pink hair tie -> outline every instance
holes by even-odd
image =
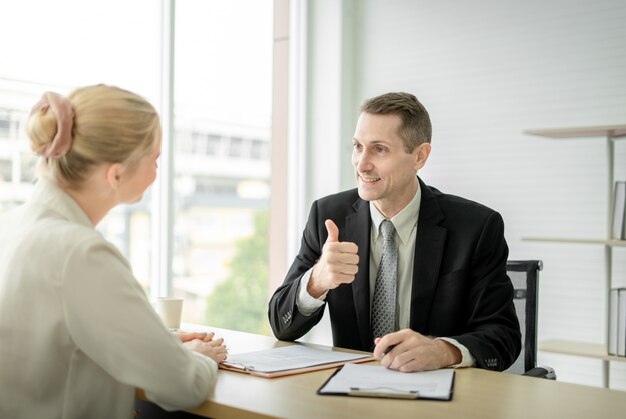
[[[31,114],[40,111],[45,113],[48,109],[55,115],[57,122],[57,131],[51,143],[41,146],[36,152],[45,157],[57,158],[63,156],[70,150],[72,143],[73,110],[70,102],[65,96],[52,92],[45,92],[39,102],[32,107]]]

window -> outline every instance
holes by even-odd
[[[8,112],[0,110],[0,138],[9,138],[10,134],[11,123]]]
[[[207,154],[213,156],[218,156],[221,154],[222,142],[222,137],[218,135],[213,134],[209,134],[208,137],[207,150]]]
[[[196,132],[192,133],[192,142],[191,153],[198,155],[206,154],[207,144],[208,146],[207,136]]]
[[[35,176],[36,156],[30,151],[23,127],[31,108],[46,90],[66,94],[76,87],[100,83],[116,85],[143,95],[158,107],[160,94],[161,11],[159,2],[144,0],[129,2],[122,0],[111,0],[99,4],[95,14],[92,3],[79,0],[61,0],[54,2],[24,0],[3,5],[2,12],[3,22],[0,26],[0,39],[11,39],[15,41],[3,43],[3,57],[14,57],[1,63],[0,70],[0,121],[0,158],[3,162],[0,169],[2,180],[11,179],[11,185],[2,187],[0,198],[0,213],[25,201],[30,194]],[[151,253],[145,246],[151,240],[150,194],[146,194],[142,203],[113,209],[97,227],[117,246],[131,262],[135,276],[148,291],[151,283],[150,261]],[[50,22],[54,22],[54,30],[50,30]],[[10,159],[10,173],[7,163]]]
[[[0,159],[0,183],[3,182],[10,182],[12,178],[12,164],[11,160],[5,159]]]
[[[253,139],[251,142],[251,146],[250,157],[254,160],[260,160],[267,159],[269,155],[267,148],[267,142],[261,141],[262,140]]]
[[[11,183],[15,177],[15,183],[19,183],[20,179],[19,172],[15,171],[20,169],[18,166],[21,149],[15,139],[17,130],[19,124],[18,120],[21,116],[21,112],[11,110],[7,100],[0,99],[0,183]],[[5,199],[13,193],[9,192],[0,199]]]
[[[233,158],[238,159],[242,158],[243,152],[243,139],[239,137],[232,137],[230,140],[228,155]]]
[[[175,190],[175,205],[174,294],[185,297],[184,320],[259,333],[267,333],[267,226],[269,199],[269,155],[256,146],[255,165],[250,165],[253,140],[266,145],[270,140],[272,40],[272,0],[181,0],[176,3],[175,44],[176,58],[174,90],[175,127],[177,132],[193,131],[192,155],[178,148],[174,157],[175,185],[186,185]]]
[[[115,207],[97,227],[129,259],[136,277],[150,295],[163,288],[155,268],[158,260],[157,244],[172,241],[172,287],[175,294],[185,297],[183,320],[262,333],[266,332],[267,288],[267,230],[270,167],[267,149],[270,141],[273,1],[269,0],[180,0],[175,2],[174,121],[165,120],[170,114],[161,110],[164,123],[173,126],[174,169],[172,173],[174,212],[172,237],[156,233],[157,201],[163,201],[157,182],[137,205]],[[20,40],[4,45],[3,55],[17,58],[2,63],[0,73],[0,182],[13,182],[18,187],[1,190],[0,213],[24,201],[29,195],[35,175],[35,159],[20,129],[34,103],[49,89],[66,95],[75,87],[100,83],[115,85],[139,93],[159,108],[167,71],[162,71],[164,21],[162,12],[167,2],[111,0],[98,6],[96,14],[92,4],[78,0],[61,0],[54,2],[25,0],[3,5],[0,38]],[[42,48],[41,39],[55,48]],[[55,22],[55,31],[48,30],[50,21]]]
[[[19,154],[19,162],[15,165],[19,167],[18,176],[15,176],[20,179],[20,182],[31,185],[35,181],[36,173],[36,166],[37,160],[31,152],[23,152]]]

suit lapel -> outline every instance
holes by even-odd
[[[438,225],[444,218],[433,192],[419,179],[422,195],[416,235],[412,289],[411,294],[411,307],[410,328],[423,334],[428,332],[427,326],[433,298],[436,288],[445,242],[447,230]]]
[[[371,346],[369,342],[370,300],[369,262],[370,248],[370,240],[371,220],[368,202],[359,199],[352,205],[356,212],[346,217],[346,234],[345,241],[351,241],[358,245],[359,264],[359,268],[352,286],[358,329],[360,337],[362,343],[362,347],[367,348]]]

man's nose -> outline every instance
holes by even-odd
[[[356,156],[355,162],[355,166],[358,172],[366,172],[372,170],[372,165],[371,160],[367,151],[363,151],[365,152],[360,153],[360,155]]]

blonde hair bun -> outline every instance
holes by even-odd
[[[101,84],[76,89],[65,98],[49,92],[44,95],[56,95],[50,98],[51,107],[38,108],[41,102],[34,107],[27,125],[27,131],[32,149],[45,157],[42,161],[43,170],[56,181],[71,187],[79,188],[92,167],[104,163],[120,163],[133,170],[137,162],[151,150],[160,131],[160,120],[155,108],[141,96],[117,87]],[[52,152],[39,152],[52,142],[59,129],[59,122],[71,125],[62,132],[66,141],[62,143],[64,147],[51,146]],[[55,101],[64,101],[64,113],[53,107]],[[70,114],[70,119],[54,119],[57,114],[66,116]]]
[[[26,127],[26,132],[29,139],[30,147],[33,152],[39,154],[41,150],[51,144],[57,131],[57,120],[53,113],[48,110],[40,109],[30,114]]]

